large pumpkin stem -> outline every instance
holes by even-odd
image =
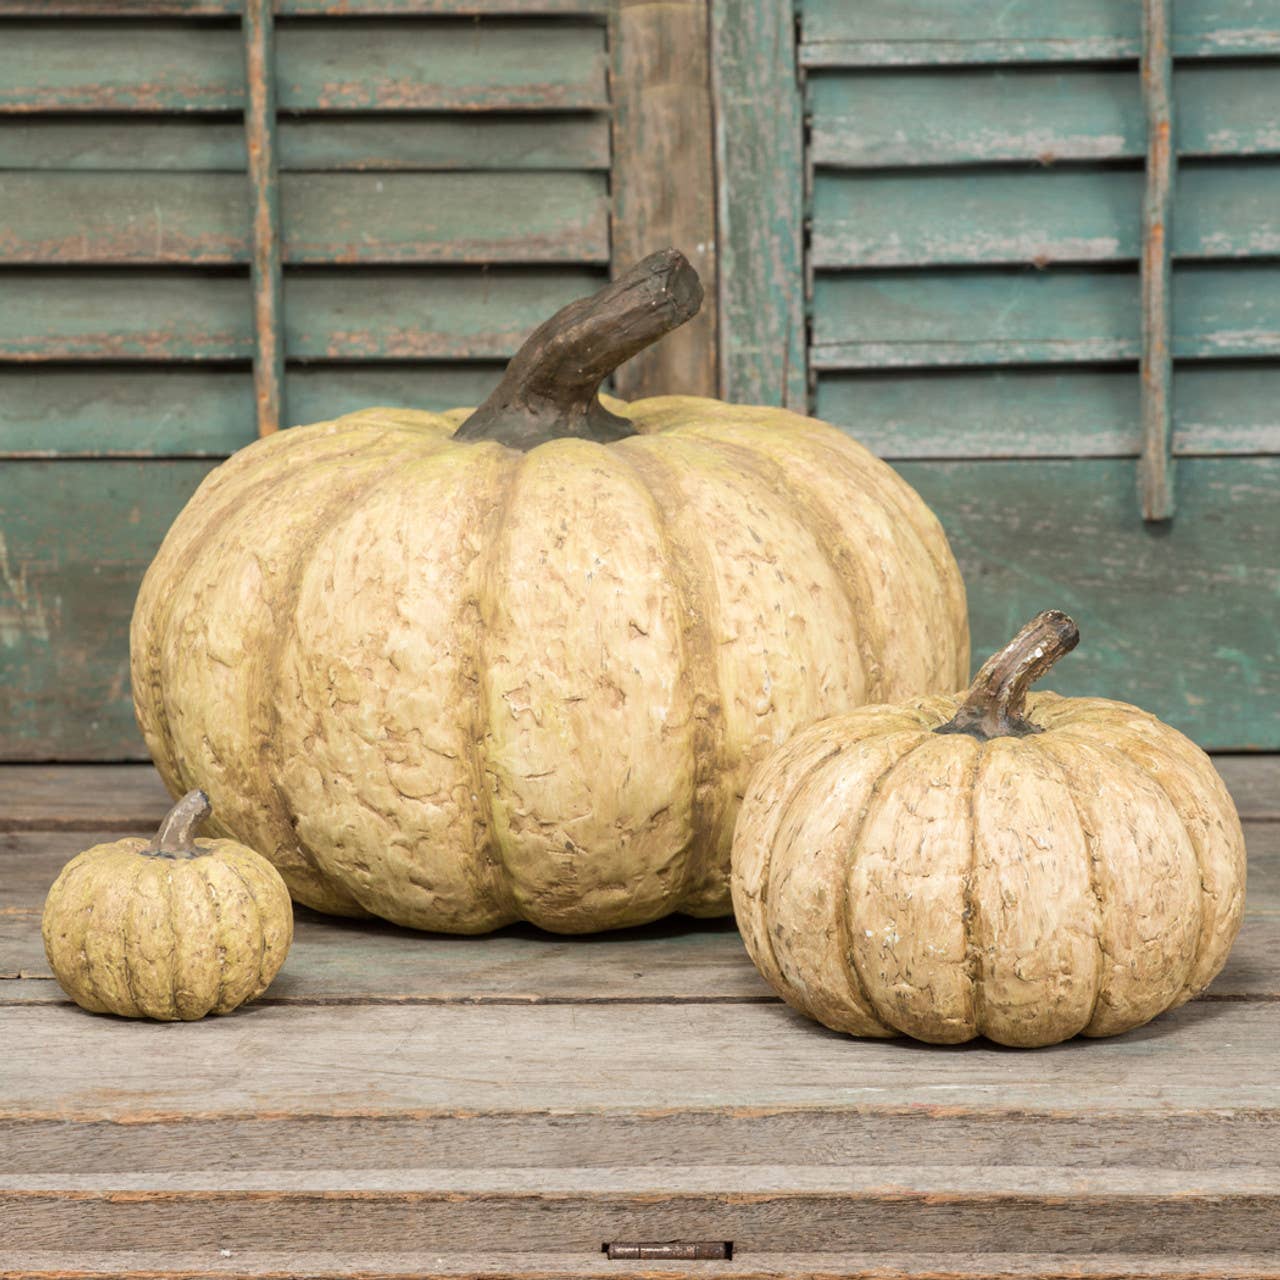
[[[631,422],[606,410],[598,399],[599,387],[618,366],[691,318],[699,309],[704,294],[696,272],[683,255],[671,247],[648,256],[595,295],[569,304],[534,331],[510,362],[499,386],[454,434],[458,441],[491,440],[523,451],[555,438],[572,437],[606,443],[637,434]]]
[[[192,790],[179,799],[162,821],[156,835],[151,842],[142,852],[155,855],[174,857],[184,856],[191,857],[203,852],[194,844],[196,828],[213,812],[208,796],[201,790]]]
[[[966,733],[984,741],[1001,736],[1026,736],[1043,731],[1025,717],[1025,700],[1031,685],[1040,678],[1062,657],[1076,647],[1079,639],[1078,626],[1062,611],[1049,610],[1041,613],[1023,627],[1010,643],[990,658],[979,671],[963,704],[951,720],[934,731],[941,734]]]

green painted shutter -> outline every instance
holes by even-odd
[[[813,411],[845,427],[896,465],[937,511],[961,560],[969,588],[976,654],[987,654],[1041,607],[1061,606],[1081,621],[1083,645],[1053,676],[1061,692],[1101,694],[1142,704],[1213,749],[1280,749],[1280,168],[1280,4],[1275,0],[1177,0],[1173,7],[1173,91],[1177,172],[1173,203],[1172,403],[1176,514],[1169,524],[1144,524],[1139,506],[1137,457],[1141,447],[1139,270],[1146,134],[1138,61],[1142,7],[1136,0],[1021,0],[993,7],[978,0],[800,0],[798,54],[807,122],[810,385]]]
[[[112,759],[144,756],[128,697],[127,626],[138,581],[170,521],[215,461],[255,438],[254,332],[241,4],[208,0],[100,4],[10,0],[0,11],[0,473],[0,759]],[[288,0],[276,5],[275,52],[283,264],[286,423],[312,421],[381,402],[440,409],[479,401],[525,332],[560,305],[600,286],[608,272],[610,139],[606,15],[596,0],[487,3],[483,0]]]

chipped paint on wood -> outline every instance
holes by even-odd
[[[771,0],[712,0],[712,63],[715,109],[720,271],[720,393],[726,399],[806,410],[807,388],[803,250],[803,124],[792,6]]]
[[[251,204],[251,234],[249,243],[254,331],[253,371],[257,434],[262,437],[279,430],[283,416],[284,374],[283,295],[279,174],[277,166],[275,25],[272,0],[246,0],[242,17],[246,87],[244,122]]]
[[[291,117],[278,121],[280,171],[509,170],[606,171],[609,167],[609,124],[605,113],[538,113],[525,116],[494,115],[336,118],[320,116]],[[142,117],[104,120],[25,117],[0,119],[0,169],[46,171],[186,171],[184,179],[197,182],[208,173],[245,173],[247,162],[242,125],[204,119]]]
[[[279,34],[277,90],[280,108],[288,110],[604,110],[608,104],[603,26],[599,22],[525,19],[490,24],[481,20],[345,19],[340,41],[324,24],[304,23],[282,27]],[[88,25],[66,20],[7,23],[0,49],[0,113],[67,112],[185,112],[242,110],[245,100],[244,68],[237,34],[232,28],[173,22]]]
[[[1025,263],[1034,264],[1137,261],[1142,251],[1143,175],[1135,171],[1075,167],[986,173],[980,177],[939,169],[897,173],[818,171],[814,181],[811,259],[817,268]],[[1249,163],[1201,162],[1181,166],[1178,184],[1178,217],[1171,225],[1171,253],[1177,259],[1270,257],[1280,250],[1280,170]]]
[[[521,269],[496,267],[484,272],[405,268],[361,273],[361,290],[352,290],[350,274],[339,270],[302,269],[291,277],[285,311],[287,348],[293,359],[394,359],[414,356],[435,359],[506,359],[545,315],[601,286],[602,272],[587,268]],[[129,294],[122,294],[118,274],[86,270],[52,273],[13,270],[0,276],[0,361],[169,361],[248,360],[253,352],[251,297],[247,279],[214,274],[140,270],[131,273]]]
[[[863,66],[980,63],[1097,61],[1138,58],[1141,45],[1140,6],[1131,0],[1075,0],[1067,5],[1054,0],[1013,0],[994,9],[982,0],[918,0],[906,6],[897,0],[801,0],[802,60],[806,66],[840,65]],[[1259,56],[1280,49],[1280,0],[1191,0],[1176,7],[1171,42],[1176,57]]]
[[[673,0],[657,5],[645,0],[619,0],[611,28],[613,98],[612,251],[617,271],[668,245],[678,247],[695,267],[710,300],[718,291],[712,107],[709,56],[710,0]],[[705,304],[692,321],[618,368],[614,379],[617,393],[628,400],[654,394],[717,395],[717,307]]]
[[[864,444],[886,459],[925,459],[1138,457],[1141,445],[1139,382],[1131,365],[1112,368],[1050,368],[823,371],[817,379],[815,413],[822,419],[846,427]],[[1247,363],[1184,364],[1174,373],[1174,453],[1180,456],[1280,453],[1280,367]]]
[[[910,167],[1019,160],[1044,164],[1070,160],[1140,159],[1146,152],[1146,133],[1139,80],[1130,67],[1025,67],[958,70],[941,76],[936,69],[911,69],[867,75],[848,70],[815,71],[807,81],[807,107],[812,117],[810,146],[812,161],[819,166],[860,168],[883,166]],[[1176,83],[1179,157],[1269,155],[1280,152],[1280,131],[1274,119],[1274,104],[1280,94],[1280,67],[1270,63],[1179,65]]]
[[[820,369],[945,364],[1021,364],[1137,360],[1140,352],[1140,311],[1137,273],[1062,269],[1033,272],[1010,268],[955,273],[940,271],[822,274],[815,280],[813,365]],[[1194,359],[1280,355],[1280,268],[1263,262],[1249,267],[1193,263],[1179,267],[1174,278],[1173,357]]]
[[[1175,467],[1172,455],[1172,256],[1175,248],[1174,197],[1176,162],[1174,135],[1173,65],[1170,50],[1170,0],[1143,0],[1143,54],[1141,76],[1147,127],[1146,185],[1142,205],[1142,246],[1140,270],[1142,347],[1140,365],[1143,446],[1138,472],[1139,495],[1143,518],[1148,521],[1171,520],[1175,509]]]

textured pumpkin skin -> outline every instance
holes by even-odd
[[[263,994],[283,963],[292,941],[292,908],[286,886],[272,866],[251,850],[229,840],[198,840],[199,857],[171,857],[147,852],[149,842],[139,837],[93,846],[65,865],[46,898],[42,929],[47,958],[61,986],[83,1009],[162,1020],[196,1020],[210,1013],[226,1013]]]
[[[1029,718],[1043,733],[981,741],[966,734],[936,734],[959,710],[963,696],[922,698],[898,706],[870,707],[811,726],[769,759],[753,779],[740,813],[733,851],[733,904],[749,953],[768,981],[795,1008],[835,1029],[859,1036],[906,1036],[950,1044],[983,1035],[1010,1046],[1043,1046],[1077,1035],[1108,1036],[1140,1025],[1202,992],[1223,965],[1241,923],[1245,884],[1245,843],[1233,803],[1208,757],[1180,733],[1138,708],[1114,701],[1041,693],[1027,698]]]
[[[967,674],[968,638],[963,585],[938,521],[897,474],[834,428],[797,415],[686,396],[607,405],[632,421],[640,434],[611,444],[561,438],[520,453],[499,443],[451,440],[470,409],[439,415],[381,408],[269,437],[243,450],[208,477],[172,528],[141,588],[132,628],[133,689],[139,722],[157,767],[173,792],[200,785],[212,796],[220,829],[268,855],[298,901],[331,914],[375,914],[411,927],[475,934],[521,918],[568,933],[637,924],[677,910],[705,916],[729,912],[728,857],[735,813],[752,766],[800,725],[865,703],[954,688]]]

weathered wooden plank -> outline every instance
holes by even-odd
[[[343,21],[340,40],[331,27],[314,23],[282,24],[278,40],[278,98],[283,110],[380,111],[598,110],[608,106],[604,26],[594,22],[515,20],[486,24],[445,18],[384,20],[355,18]],[[180,112],[240,110],[244,103],[244,74],[238,34],[233,28],[169,22],[87,25],[64,20],[8,23],[0,50],[0,112]]]
[[[280,200],[281,196],[277,157],[276,54],[273,0],[245,0],[242,18],[246,84],[244,118],[250,197],[250,231],[245,248],[249,256],[254,326],[253,378],[257,435],[266,436],[279,430],[284,416],[284,385],[283,294]]]
[[[937,272],[820,274],[815,282],[813,366],[818,369],[971,364],[1021,364],[1137,360],[1140,348],[1137,273],[1060,271],[988,270],[958,273]],[[1280,271],[1266,263],[1242,269],[1187,263],[1174,271],[1174,358],[1250,357],[1280,354]]]
[[[761,1002],[777,1000],[749,961],[731,919],[713,922],[678,919],[615,934],[566,939],[521,925],[484,938],[461,939],[409,932],[380,922],[331,919],[297,908],[293,946],[282,971],[263,1000],[273,1004],[456,1003],[531,1004],[611,1002],[624,1004]],[[4,886],[0,902],[0,1004],[65,1001],[47,965],[40,935],[40,914],[46,892],[65,862],[82,849],[118,837],[118,831],[56,831],[0,834],[0,865]],[[1222,1001],[1280,1000],[1280,960],[1273,941],[1280,924],[1280,822],[1248,824],[1249,892],[1245,924],[1226,967],[1203,999]],[[134,823],[134,834],[145,834],[155,823]]]
[[[841,0],[803,0],[801,58],[805,65],[901,65],[943,63],[1069,62],[1137,58],[1140,50],[1140,7],[1125,0],[1075,0],[1068,6],[1049,0],[1013,0],[994,12],[980,0],[926,0],[906,6],[891,0],[861,0],[857,5]],[[1174,6],[1172,51],[1178,57],[1271,55],[1280,50],[1280,6],[1273,0],[1183,0]]]
[[[392,271],[299,271],[291,275],[286,300],[286,342],[291,358],[320,360],[375,359],[500,359],[509,357],[530,330],[564,304],[601,287],[602,273],[586,269],[447,271],[399,269]],[[0,276],[0,361],[205,361],[247,360],[253,352],[249,287],[243,276],[186,272],[133,272],[125,294],[118,274],[90,271],[48,273],[15,270]]]
[[[1062,693],[1110,696],[1142,705],[1210,748],[1280,748],[1280,723],[1273,712],[1280,694],[1280,658],[1271,635],[1280,600],[1280,567],[1276,559],[1276,504],[1280,458],[1196,459],[1180,463],[1179,502],[1185,517],[1167,531],[1143,527],[1133,512],[1134,465],[1128,461],[1086,461],[901,463],[899,469],[938,514],[950,538],[968,585],[975,658],[991,653],[1024,618],[1051,603],[1079,620],[1083,641],[1070,660],[1056,667],[1050,686]]]
[[[951,71],[911,70],[872,73],[815,71],[807,79],[807,105],[812,117],[810,144],[814,164],[839,168],[900,167],[991,162],[1140,159],[1145,153],[1146,132],[1137,77],[1130,67],[1058,67]],[[1274,155],[1280,147],[1273,106],[1280,89],[1280,66],[1263,63],[1180,65],[1175,79],[1180,157]]]
[[[210,467],[196,461],[147,464],[122,462],[11,462],[0,469],[0,710],[0,758],[114,758],[139,754],[141,747],[128,692],[128,624],[141,574],[174,516]]]
[[[1143,519],[1150,521],[1169,520],[1175,512],[1175,465],[1172,455],[1172,259],[1184,211],[1174,222],[1174,185],[1176,172],[1175,127],[1172,84],[1173,68],[1170,50],[1170,0],[1143,0],[1143,44],[1141,74],[1148,138],[1142,207],[1140,275],[1142,348],[1140,358],[1142,449],[1139,465],[1138,492]]]
[[[693,319],[619,368],[615,380],[619,394],[628,399],[650,394],[688,394],[714,396],[717,391],[717,250],[709,31],[711,0],[671,0],[658,6],[646,0],[621,0],[615,10],[611,35],[613,99],[612,243],[614,263],[621,269],[668,245],[681,249],[699,274],[708,301]]]
[[[145,831],[157,825],[172,802],[157,773],[150,765],[26,765],[0,767],[0,831]],[[5,905],[17,905],[10,900],[17,889],[10,864],[10,871],[5,875]],[[12,845],[5,846],[7,854],[15,851]]]
[[[792,8],[765,0],[711,0],[711,56],[715,119],[719,271],[720,393],[726,399],[750,403],[783,405],[803,411],[807,395],[803,279],[803,120],[795,57],[795,35]]]
[[[249,375],[241,369],[184,367],[134,369],[85,366],[57,368],[16,365],[0,368],[0,457],[223,457],[254,439],[252,390]],[[293,366],[285,372],[290,425],[318,421],[374,405],[395,405],[438,411],[479,403],[498,381],[502,365],[475,361],[467,364]]]
[[[65,1122],[196,1116],[374,1115],[574,1111],[600,1107],[637,1111],[839,1106],[847,1110],[899,1111],[913,1105],[1083,1114],[1120,1110],[1136,1114],[1229,1111],[1277,1116],[1280,1093],[1271,1046],[1280,1027],[1280,1003],[1195,1002],[1123,1037],[1069,1043],[1028,1055],[974,1042],[956,1051],[921,1050],[906,1043],[854,1040],[825,1030],[778,1004],[647,1006],[643,1017],[613,1005],[351,1007],[339,1019],[327,1008],[264,1006],[180,1028],[90,1015],[68,1005],[0,1008],[0,1032],[8,1049],[0,1114],[4,1121],[60,1118]]]
[[[500,173],[286,174],[281,183],[284,260],[291,263],[486,262],[505,263],[608,262],[609,256],[608,195],[604,174]],[[236,264],[250,262],[251,186],[243,175],[212,173],[23,173],[10,173],[0,185],[0,257],[14,264]]]
[[[1135,261],[1141,254],[1144,175],[1139,171],[1073,168],[973,174],[934,169],[906,173],[822,172],[816,178],[813,197],[812,260],[817,268],[991,264]],[[1171,252],[1180,258],[1238,258],[1275,255],[1280,249],[1280,172],[1268,166],[1218,163],[1182,165],[1178,177],[1178,216],[1170,228]]]
[[[1140,447],[1138,382],[1133,367],[1083,368],[972,369],[898,372],[822,372],[816,381],[816,416],[845,427],[875,452],[886,458],[1136,457]],[[1280,369],[1269,365],[1223,362],[1179,366],[1173,376],[1174,453],[1180,456],[1280,453],[1280,424],[1275,407],[1280,401]]]
[[[1220,756],[1215,759],[1215,765],[1228,787],[1240,813],[1247,818],[1262,821],[1280,822],[1280,757],[1265,755],[1240,755],[1236,756]]]
[[[591,1257],[605,1240],[729,1240],[740,1258],[799,1250],[818,1240],[834,1252],[857,1248],[874,1254],[907,1252],[923,1238],[941,1252],[1018,1249],[1033,1254],[1088,1254],[1098,1234],[1138,1256],[1195,1254],[1203,1263],[1236,1251],[1245,1239],[1256,1256],[1280,1261],[1280,1199],[1273,1191],[1219,1191],[1210,1178],[1208,1192],[1118,1193],[1107,1189],[1073,1194],[900,1191],[882,1183],[874,1192],[743,1190],[721,1184],[710,1190],[681,1192],[655,1187],[651,1178],[628,1190],[560,1189],[553,1175],[546,1191],[252,1192],[0,1192],[9,1237],[38,1257],[66,1258],[86,1246],[150,1255],[160,1267],[177,1243],[185,1253],[203,1249],[211,1256],[230,1239],[246,1250],[278,1248],[281,1235],[320,1242],[341,1256],[392,1238],[405,1255],[516,1249]]]
[[[539,113],[526,115],[448,115],[360,117],[295,116],[279,120],[280,170],[530,170],[608,170],[610,157],[608,116],[598,113]],[[94,170],[244,172],[247,166],[243,127],[237,123],[177,116],[158,120],[148,117],[82,118],[0,117],[0,169],[90,171]]]

